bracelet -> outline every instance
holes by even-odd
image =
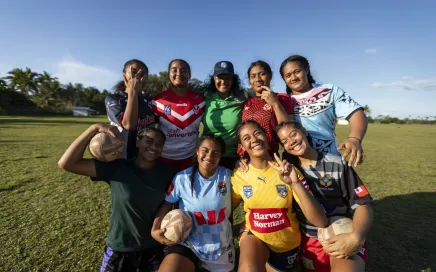
[[[348,137],[348,139],[353,138],[359,140],[360,144],[362,141],[362,140],[356,137]]]

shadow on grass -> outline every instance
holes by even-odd
[[[427,270],[429,268],[436,272],[436,213],[434,208],[436,207],[436,192],[420,192],[406,195],[391,196],[375,201],[372,206],[374,211],[374,223],[369,238],[369,258],[367,271],[402,271],[406,272]]]
[[[0,124],[17,124],[24,125],[28,124],[30,125],[34,124],[55,125],[76,124],[92,124],[96,123],[95,119],[91,120],[87,119],[87,117],[81,117],[84,119],[78,118],[75,119],[71,118],[72,119],[64,118],[60,118],[56,120],[51,119],[51,120],[40,119],[37,117],[33,118],[35,119],[23,118],[22,118],[0,119]]]
[[[13,185],[5,188],[0,188],[0,192],[9,192],[15,190],[28,184],[33,183],[39,181],[39,179],[37,178],[31,178],[18,184]]]

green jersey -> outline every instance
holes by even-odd
[[[151,230],[157,209],[163,200],[174,175],[173,171],[168,166],[158,161],[153,168],[145,169],[138,167],[134,160],[117,159],[111,162],[106,162],[95,161],[95,165],[97,174],[97,179],[108,181],[111,191],[111,205],[112,211],[110,219],[108,237],[106,242],[107,246],[116,251],[125,252],[130,252],[139,251],[161,245],[151,237]]]
[[[231,95],[224,99],[219,96],[217,91],[209,92],[205,93],[206,107],[203,118],[203,134],[210,133],[221,137],[224,141],[226,145],[226,151],[221,157],[237,157],[237,146],[236,129],[241,120],[244,100]]]

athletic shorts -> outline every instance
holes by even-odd
[[[304,235],[302,235],[302,239],[300,247],[301,247],[301,256],[302,262],[306,271],[313,271],[330,272],[330,257],[324,250],[321,244],[318,239]],[[367,258],[367,244],[365,243],[361,250],[355,255],[359,256],[366,264]]]
[[[209,271],[224,272],[228,272],[234,269],[235,263],[235,249],[233,244],[229,245],[225,253],[217,260],[200,260],[198,256],[188,247],[179,243],[178,245],[173,246],[168,249],[167,255],[172,254],[178,254],[187,258],[193,263],[195,267],[200,267],[205,269]]]
[[[269,258],[267,261],[268,264],[277,271],[279,272],[284,271],[289,271],[294,268],[299,266],[301,262],[299,254],[300,248],[298,247],[285,252],[278,253],[273,251],[262,241],[268,250],[269,252]],[[250,230],[247,234],[248,235],[254,235]]]
[[[193,162],[191,157],[185,159],[179,160],[174,160],[161,157],[159,159],[160,161],[165,163],[168,164],[173,167],[173,168],[176,172],[177,173],[190,167],[191,167]]]
[[[100,272],[110,272],[114,271],[121,272],[136,272],[137,270],[142,271],[157,271],[164,257],[164,247],[162,246],[157,247],[141,251],[131,252],[123,252],[115,251],[109,247],[106,246],[105,249],[101,267]]]

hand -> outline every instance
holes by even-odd
[[[168,239],[164,236],[166,229],[153,229],[152,227],[151,235],[156,241],[164,245],[171,246],[172,246],[178,243],[176,243]]]
[[[278,101],[276,97],[274,92],[269,88],[270,87],[265,86],[260,87],[265,90],[263,91],[262,92],[261,97],[268,105],[273,106],[278,104]]]
[[[240,160],[237,161],[235,167],[236,168],[240,171],[245,173],[246,172],[249,170],[248,159],[246,158],[241,157]]]
[[[99,133],[105,133],[109,134],[114,137],[121,141],[124,141],[124,137],[123,136],[115,126],[112,126],[108,124],[102,124],[98,123],[98,124],[93,125],[95,130],[96,130],[96,134]]]
[[[337,235],[332,237],[326,241],[324,249],[328,254],[336,258],[340,258],[341,259],[350,257],[357,253],[360,249],[364,242],[364,240],[359,238],[355,231],[350,233],[346,233]]]
[[[274,152],[274,156],[276,160],[276,162],[280,165],[278,166],[269,161],[268,162],[271,167],[279,172],[280,179],[284,182],[290,186],[298,184],[299,182],[296,171],[292,164],[291,164],[285,160],[281,161],[277,154],[275,153]]]
[[[123,74],[123,77],[126,88],[125,92],[129,95],[131,94],[132,90],[134,90],[138,93],[144,88],[146,84],[146,80],[147,76],[144,70],[140,69],[133,77],[132,71],[132,67],[130,65],[130,69],[127,73]]]
[[[343,152],[342,159],[344,160],[346,159],[348,155],[350,155],[348,159],[348,166],[352,166],[354,160],[354,167],[364,162],[364,155],[361,143],[358,139],[354,138],[348,138],[348,139],[344,141],[339,145],[338,150],[341,150],[345,149],[344,154]]]

